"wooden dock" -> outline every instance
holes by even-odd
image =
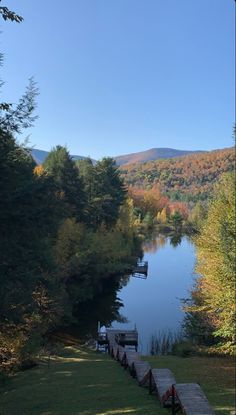
[[[137,352],[138,342],[138,334],[137,330],[123,330],[107,329],[107,343],[110,344],[116,344],[123,347],[129,346],[133,346],[136,350]]]
[[[132,272],[132,276],[140,278],[147,278],[148,272],[148,262],[146,261],[139,261],[133,269]]]
[[[171,407],[173,415],[180,411],[185,415],[214,415],[215,413],[211,407],[205,395],[200,386],[196,383],[187,383],[177,384],[174,375],[169,368],[162,369],[158,368],[152,369],[147,361],[143,361],[137,351],[138,343],[138,335],[137,330],[121,330],[107,329],[106,334],[102,333],[101,341],[103,345],[107,345],[107,349],[111,357],[118,361],[125,369],[129,370],[130,374],[135,378],[140,386],[148,387],[150,393],[156,393],[162,406],[167,407]]]

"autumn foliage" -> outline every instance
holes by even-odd
[[[235,278],[236,274],[235,263],[236,242],[235,211],[235,179],[233,174],[223,175],[215,189],[214,196],[209,208],[207,217],[199,235],[196,240],[197,252],[197,264],[196,271],[199,276],[196,282],[196,286],[192,293],[192,305],[186,309],[189,313],[188,328],[193,335],[191,331],[198,321],[198,331],[193,334],[197,337],[201,334],[199,332],[210,331],[221,345],[223,350],[227,352],[232,351],[236,341],[235,334],[236,315],[235,298]]]
[[[128,187],[133,187],[146,190],[155,188],[157,185],[160,192],[168,196],[171,200],[194,201],[207,199],[213,190],[214,185],[219,179],[222,173],[233,171],[235,162],[235,152],[233,148],[226,149],[190,155],[177,158],[157,160],[141,164],[132,164],[120,167],[124,180]]]

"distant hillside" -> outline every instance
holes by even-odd
[[[133,153],[125,155],[118,156],[114,158],[119,166],[124,165],[136,163],[142,163],[154,160],[161,159],[171,158],[184,156],[189,154],[198,153],[202,151],[194,151],[180,150],[168,148],[154,148],[149,150],[141,152]]]
[[[179,150],[168,148],[155,148],[146,151],[134,153],[113,157],[119,166],[124,165],[136,163],[142,163],[154,160],[161,159],[179,157],[184,156],[190,154],[200,153],[202,151],[191,151]],[[37,164],[42,164],[47,156],[49,152],[42,150],[36,149],[32,149],[31,152],[32,155]],[[78,160],[86,158],[85,156],[72,155],[73,160]],[[93,162],[97,162],[94,159]]]
[[[46,158],[48,156],[49,152],[37,149],[32,149],[31,152],[32,156],[37,164],[42,164]],[[75,155],[72,155],[72,158],[75,160],[79,160],[84,159],[87,157]],[[94,162],[95,162],[95,160],[91,160]]]
[[[151,161],[142,164],[138,163],[128,165],[124,165],[120,167],[125,183],[129,186],[134,186],[144,188],[150,188],[157,184],[162,191],[174,200],[195,200],[208,198],[214,184],[219,178],[220,175],[225,172],[234,171],[235,161],[235,152],[234,148],[228,148],[226,149],[189,155],[183,157]]]

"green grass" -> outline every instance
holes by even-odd
[[[0,415],[126,415],[166,415],[171,414],[168,410],[161,408],[155,395],[150,396],[146,389],[140,388],[135,380],[117,363],[108,356],[82,347],[72,346],[64,347],[60,346],[57,354],[48,366],[46,362],[33,369],[16,374],[0,392]],[[178,382],[199,382],[217,415],[229,415],[229,411],[234,409],[235,405],[234,398],[234,369],[233,360],[229,358],[195,357],[185,358],[171,356],[161,357],[143,357],[149,361],[152,367],[167,367],[172,370]]]
[[[144,359],[148,360],[153,368],[167,368],[171,369],[175,376],[177,382],[182,383],[193,382],[199,383],[206,395],[210,403],[214,409],[217,415],[229,414],[229,412],[235,410],[235,366],[233,358],[223,357],[194,357],[184,358],[172,356],[150,357],[150,356]]]
[[[161,408],[155,396],[149,396],[146,390],[138,386],[137,382],[116,362],[106,355],[85,349],[70,346],[63,348],[57,357],[50,363],[50,367],[45,364],[33,369],[16,374],[0,394],[0,415],[112,415],[119,415],[123,414],[132,415],[166,415],[166,410]]]

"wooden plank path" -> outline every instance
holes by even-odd
[[[124,347],[120,346],[118,346],[117,356],[117,360],[119,360],[121,364],[122,364],[125,357],[125,353],[126,351]]]
[[[184,415],[214,415],[215,413],[211,407],[205,395],[200,386],[196,383],[184,383],[178,384],[171,370],[167,368],[161,369],[156,368],[151,369],[150,364],[146,361],[141,360],[140,356],[137,350],[132,350],[125,345],[125,338],[130,348],[130,339],[135,339],[137,334],[136,330],[125,331],[109,329],[107,331],[108,350],[111,356],[118,361],[124,368],[129,370],[130,374],[137,379],[139,386],[149,386],[149,393],[155,392],[163,406],[172,406],[172,415],[181,410]],[[134,340],[133,346],[138,347]],[[122,346],[120,343],[120,339],[123,339]]]
[[[132,370],[132,366],[135,361],[140,361],[140,356],[138,352],[134,351],[127,351],[126,350],[125,355],[124,365],[127,369],[128,367],[131,372]]]
[[[140,386],[148,386],[148,376],[151,368],[149,363],[146,361],[135,361],[134,364],[134,373]]]
[[[149,392],[151,393],[154,391],[156,391],[158,395],[159,399],[162,403],[162,404],[166,406],[171,404],[171,396],[165,397],[166,392],[171,388],[173,384],[177,384],[174,376],[171,370],[167,368],[162,368],[164,369],[152,369],[150,373]]]
[[[215,414],[213,410],[210,406],[208,401],[205,395],[200,386],[196,383],[183,383],[181,384],[177,384],[172,387],[176,393],[172,395],[177,398],[178,402],[177,410],[180,408],[184,414],[191,415],[213,415]]]

